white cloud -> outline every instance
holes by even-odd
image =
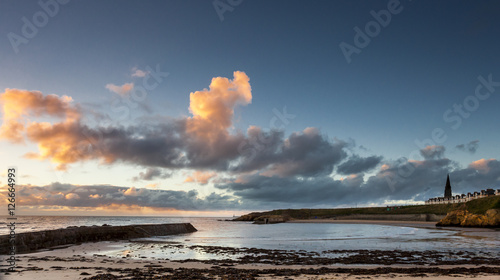
[[[133,74],[132,72],[132,77],[139,77],[141,78],[147,76],[149,73],[149,71],[145,71],[141,70],[136,67],[134,67],[133,69],[132,67]]]

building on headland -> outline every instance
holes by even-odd
[[[442,197],[431,198],[425,202],[426,205],[435,204],[441,204],[460,203],[467,202],[475,199],[487,197],[489,196],[500,195],[500,189],[495,190],[491,189],[481,190],[480,192],[476,192],[464,194],[458,194],[454,196],[452,194],[450,181],[449,174],[448,174],[446,183],[445,187],[444,196]]]
[[[447,176],[447,179],[445,187],[444,197],[447,198],[451,198],[452,196],[451,186],[450,182],[449,173]]]

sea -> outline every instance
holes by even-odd
[[[141,239],[142,242],[197,245],[206,246],[215,246],[239,248],[253,248],[279,250],[303,250],[311,252],[319,252],[331,250],[403,250],[422,251],[427,250],[485,252],[495,255],[500,254],[500,232],[483,236],[454,230],[366,224],[293,223],[285,223],[265,225],[257,225],[250,222],[239,222],[225,221],[228,217],[153,217],[133,216],[129,217],[115,216],[106,217],[97,216],[17,216],[16,225],[16,233],[63,228],[71,226],[87,226],[108,224],[112,226],[142,224],[190,223],[199,231],[192,233]],[[0,219],[0,235],[9,234],[7,217]],[[106,254],[110,255],[123,253],[124,248],[117,247]],[[154,252],[143,252],[150,255]],[[195,254],[194,258],[201,256]]]

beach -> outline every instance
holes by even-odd
[[[457,277],[467,279],[497,279],[500,269],[499,265],[475,265],[471,264],[461,265],[432,266],[427,264],[421,265],[320,265],[281,265],[257,263],[253,264],[229,264],[225,262],[215,263],[200,262],[194,261],[181,262],[165,260],[153,260],[135,255],[135,252],[128,252],[132,257],[115,258],[91,253],[100,250],[106,250],[105,246],[117,245],[112,243],[89,243],[56,250],[22,255],[19,256],[17,272],[12,272],[7,275],[7,279],[36,279],[40,280],[59,279],[150,279],[141,277],[166,277],[154,279],[304,279],[413,279],[418,278],[445,279],[457,279]]]
[[[170,279],[297,279],[305,280],[322,279],[413,279],[419,278],[442,279],[497,279],[500,272],[500,259],[495,248],[489,252],[456,250],[452,251],[426,250],[421,251],[376,249],[364,250],[357,248],[350,249],[326,250],[320,253],[313,251],[286,249],[266,249],[253,247],[231,246],[221,246],[217,244],[198,244],[194,234],[172,236],[166,239],[136,239],[116,241],[106,241],[65,246],[57,249],[17,255],[17,270],[6,275],[6,279]],[[377,221],[297,220],[282,226],[301,228],[300,224],[345,224],[349,226],[353,223],[379,225],[388,225],[395,230],[402,227],[434,230],[432,223],[423,222]],[[456,228],[447,230],[460,238],[485,239],[498,238],[498,231],[490,229]],[[274,225],[256,225],[225,222],[225,226],[242,226],[249,229],[272,230]]]
[[[307,219],[305,220],[291,220],[286,223],[320,223],[343,224],[364,224],[383,225],[403,227],[421,228],[430,229],[441,229],[453,231],[457,231],[457,234],[464,235],[491,238],[499,237],[500,233],[499,229],[483,228],[461,227],[436,227],[436,222],[420,221],[405,221],[383,220],[355,220],[321,219]]]

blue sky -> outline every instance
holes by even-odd
[[[251,102],[236,103],[227,132],[233,136],[239,132],[248,138],[247,129],[253,125],[269,132],[277,112],[284,109],[295,117],[281,128],[283,144],[295,133],[303,133],[308,126],[317,128],[317,136],[329,143],[325,150],[313,150],[306,161],[298,163],[299,157],[275,150],[273,155],[283,162],[268,161],[257,168],[243,172],[209,165],[188,165],[173,168],[137,160],[131,155],[106,164],[100,156],[72,161],[65,170],[54,170],[58,163],[52,157],[41,160],[25,158],[25,153],[38,151],[37,141],[27,139],[23,145],[4,139],[0,143],[3,166],[16,165],[25,176],[20,183],[49,189],[57,182],[68,187],[62,193],[66,196],[78,187],[108,185],[127,190],[131,188],[186,192],[196,189],[204,207],[180,208],[176,205],[162,204],[153,211],[228,211],[282,207],[315,206],[335,207],[357,203],[369,205],[397,201],[421,201],[430,196],[440,195],[446,173],[451,173],[460,192],[489,187],[499,188],[498,150],[499,86],[491,92],[484,86],[481,92],[491,94],[483,100],[473,99],[480,77],[500,82],[498,25],[500,5],[494,1],[429,2],[425,1],[156,1],[71,1],[67,3],[42,0],[54,14],[29,38],[23,35],[24,17],[31,23],[44,18],[33,16],[47,13],[37,1],[0,1],[0,89],[17,89],[71,97],[73,105],[83,108],[79,121],[98,131],[104,127],[128,127],[129,131],[193,117],[189,109],[191,93],[208,88],[213,77],[233,79],[235,70],[245,72],[251,87]],[[384,188],[374,180],[385,176],[384,170],[398,169],[397,159],[421,154],[415,140],[430,139],[435,128],[441,128],[447,136],[447,140],[428,148],[436,152],[433,157],[415,159],[426,163],[422,175],[401,179],[401,194],[385,186],[386,193],[378,197],[358,199],[347,197],[326,201],[312,197],[308,201],[296,199],[322,183],[333,193],[345,193],[339,187],[344,177],[353,176],[352,190]],[[343,42],[355,46],[355,26],[362,30],[375,19],[370,12],[381,13],[395,6],[398,11],[370,42],[347,60],[339,46]],[[108,84],[120,86],[133,82],[136,90],[150,74],[147,69],[156,69],[169,74],[148,91],[144,100],[126,106],[122,96],[107,89]],[[97,204],[76,203],[36,200],[33,192],[26,191],[26,201],[32,212],[42,205],[55,211],[89,210]],[[349,160],[376,157],[376,165],[354,174],[338,174],[338,167]],[[281,165],[307,170],[312,166],[322,166],[316,172],[269,176],[269,170],[281,170]],[[131,180],[149,168],[159,168],[170,177],[150,180]],[[473,109],[458,126],[454,104],[465,106]],[[31,114],[24,122],[58,121],[59,116]],[[211,178],[206,184],[185,181],[194,171]],[[289,190],[292,194],[288,200],[267,200],[261,198]],[[334,150],[341,154],[322,161],[312,155],[322,153],[327,155]],[[221,205],[211,206],[206,199],[212,193],[217,194]],[[127,116],[113,109],[113,102],[127,107]],[[12,43],[13,33],[24,38],[26,43]],[[242,163],[246,159],[235,156],[226,160]],[[146,77],[132,76],[138,69],[146,73]],[[482,170],[472,163],[485,159]],[[270,193],[256,192],[269,184]],[[230,9],[218,12],[213,4]],[[246,184],[236,182],[242,176],[247,177]],[[453,110],[448,115],[453,121],[442,118],[448,110]],[[123,205],[139,205],[125,199]],[[339,141],[347,144],[339,148],[334,145]],[[416,179],[425,176],[426,182]]]

